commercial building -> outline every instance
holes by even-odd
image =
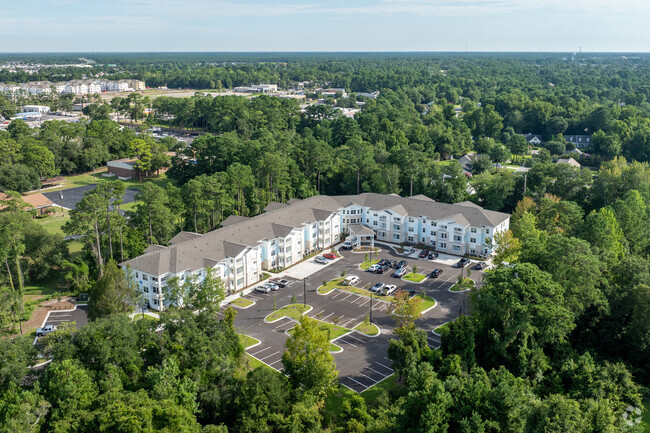
[[[138,284],[150,308],[163,309],[170,303],[164,299],[164,290],[167,280],[172,277],[183,279],[193,276],[201,280],[209,267],[223,281],[228,292],[233,293],[258,282],[264,270],[285,268],[297,263],[312,252],[330,247],[341,241],[343,235],[360,225],[373,230],[377,240],[397,244],[420,244],[438,251],[457,255],[474,254],[493,254],[494,233],[508,229],[510,215],[483,209],[470,202],[454,204],[439,203],[423,195],[406,198],[395,195],[365,193],[360,195],[340,196],[317,196],[302,200],[293,199],[286,203],[270,203],[263,214],[250,218],[231,216],[224,220],[220,229],[204,234],[181,232],[170,241],[170,246],[151,245],[143,255],[122,263],[121,266],[132,268]]]
[[[24,105],[22,111],[24,113],[46,113],[50,112],[50,108],[49,106],[39,105]]]
[[[278,91],[278,88],[276,84],[256,84],[258,85],[246,86],[240,86],[233,88],[234,92],[247,93],[273,93]]]

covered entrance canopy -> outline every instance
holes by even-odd
[[[351,235],[355,235],[358,240],[357,245],[360,246],[363,240],[369,240],[370,242],[371,249],[374,249],[374,238],[375,234],[373,230],[368,227],[361,225],[357,224],[353,224],[348,226]]]

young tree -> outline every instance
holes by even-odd
[[[410,297],[407,291],[399,289],[393,296],[393,303],[391,307],[390,314],[396,323],[395,332],[398,333],[404,330],[413,329],[415,328],[415,322],[420,316],[420,304],[423,300],[417,296]]]
[[[222,280],[218,277],[214,275],[214,270],[208,267],[205,272],[205,276],[202,281],[197,284],[192,285],[188,294],[189,298],[188,307],[195,310],[210,309],[216,308],[218,310],[221,302],[225,297],[224,285]]]
[[[174,231],[173,217],[167,205],[168,199],[164,189],[153,183],[146,183],[142,189],[137,193],[135,197],[137,201],[133,213],[134,218],[133,223],[137,226],[139,226],[148,232],[147,241],[148,245],[166,242]]]
[[[90,293],[88,317],[92,320],[117,314],[131,313],[137,305],[138,293],[136,288],[136,284],[130,270],[124,271],[118,267],[114,260],[109,260],[105,268],[103,275],[97,280]]]
[[[282,357],[282,361],[287,375],[294,389],[315,395],[321,400],[334,388],[337,375],[336,367],[333,356],[329,353],[329,343],[324,334],[318,328],[316,321],[306,316],[301,316],[299,325],[294,328],[291,336],[285,344],[286,349]]]

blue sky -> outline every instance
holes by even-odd
[[[584,51],[648,52],[650,47],[650,0],[340,0],[324,1],[302,0],[191,0],[5,0],[0,8],[0,52],[181,51],[466,51],[577,51],[581,45]]]

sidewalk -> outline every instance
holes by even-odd
[[[278,278],[289,277],[301,280],[330,265],[337,262],[343,258],[340,254],[337,259],[330,261],[326,264],[320,264],[315,262],[313,257],[297,264],[279,273],[275,273],[267,272],[270,274],[270,278]],[[263,283],[265,281],[261,281],[245,289],[241,292],[227,296],[221,304],[223,306],[227,305],[235,299],[245,295],[249,294],[259,284]]]

